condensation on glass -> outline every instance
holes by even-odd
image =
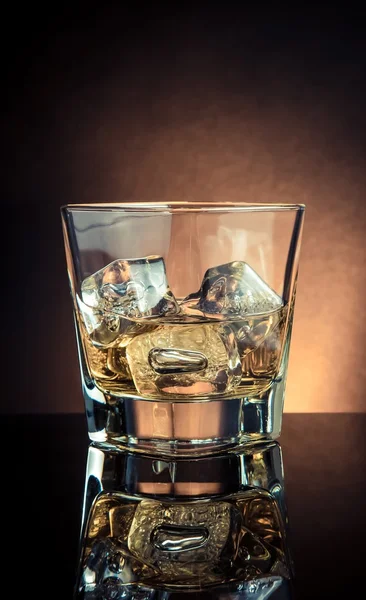
[[[213,451],[255,440],[277,438],[280,433],[304,210],[303,205],[200,204],[196,203],[72,205],[61,208],[68,270],[73,302],[82,379],[90,439],[96,442],[185,455]]]

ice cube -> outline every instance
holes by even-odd
[[[92,308],[83,303],[81,299],[77,296],[77,302],[82,320],[84,326],[88,337],[96,348],[111,348],[119,346],[124,347],[132,338],[141,332],[149,330],[150,326],[147,324],[131,321],[109,312],[103,312],[102,308]]]
[[[272,597],[278,600],[291,600],[293,596],[288,581],[279,576],[263,576],[261,577],[257,575],[254,579],[240,583],[237,587],[237,593],[232,594],[228,594],[224,596],[218,595],[220,596],[213,595],[212,600],[239,600],[266,600]]]
[[[265,337],[263,337],[260,344],[255,348],[246,345],[247,339],[237,340],[238,347],[240,351],[245,347],[244,351],[241,353],[242,361],[242,369],[244,377],[248,377],[259,378],[263,377],[270,378],[275,377],[278,372],[285,327],[284,312],[281,316],[282,310],[278,313],[275,313],[279,318],[276,324],[276,320]],[[234,324],[233,329],[236,330],[236,324]]]
[[[82,593],[82,598],[86,600],[157,600],[157,596],[155,590],[151,588],[142,587],[138,585],[123,585],[117,582],[113,579],[112,579],[97,587],[91,591],[84,589]]]
[[[179,310],[177,303],[168,285],[164,260],[159,256],[149,256],[144,258],[134,259],[122,259],[116,260],[84,280],[81,287],[82,299],[85,305],[94,308],[130,319],[137,319],[163,316],[167,314],[177,314]]]
[[[208,269],[205,274],[199,292],[188,295],[182,302],[181,307],[186,314],[202,313],[207,316],[222,315],[233,317],[266,313],[280,308],[283,304],[282,300],[246,262],[236,261]],[[219,316],[215,318],[223,318]]]
[[[110,537],[97,540],[92,546],[91,550],[84,563],[80,583],[81,590],[95,592],[99,589],[105,590],[112,586],[115,589],[121,592],[128,588],[129,584],[140,581],[142,575],[147,578],[155,578],[159,573],[150,566],[141,561],[138,557],[132,556],[119,540]]]
[[[228,393],[241,382],[241,365],[234,334],[230,328],[219,324],[209,324],[203,325],[162,325],[152,332],[138,336],[127,346],[126,355],[132,377],[139,393],[145,397],[160,397],[164,395],[177,395],[202,396]]]
[[[88,526],[87,533],[88,543],[93,539],[106,537],[110,535],[110,513],[117,504],[117,500],[105,494],[101,494],[94,506],[91,513]]]
[[[270,313],[243,317],[230,322],[230,326],[234,333],[240,357],[242,361],[243,376],[252,376],[261,364],[261,373],[266,375],[266,365],[268,366],[274,362],[277,364],[280,357],[287,312],[286,306],[281,309]],[[254,352],[261,347],[261,353]],[[270,372],[272,373],[273,369],[271,365]]]
[[[216,581],[218,571],[228,567],[235,558],[241,523],[241,515],[235,507],[225,502],[180,503],[168,504],[151,500],[144,500],[137,507],[128,538],[128,547],[132,555],[157,569],[166,583],[185,583],[199,581],[201,576],[205,575],[205,582]]]
[[[270,574],[290,578],[290,570],[286,555],[286,532],[277,502],[269,493],[261,491],[251,490],[238,500],[238,507],[243,517],[238,556],[241,561],[248,564],[262,574]]]
[[[84,325],[92,342],[96,347],[105,348],[126,346],[132,338],[141,333],[149,331],[151,327],[147,322],[142,320],[160,317],[167,315],[175,315],[179,312],[179,308],[167,282],[164,261],[161,257],[152,256],[141,259],[125,260],[117,260],[84,280],[81,287],[82,298],[76,297]]]
[[[90,552],[85,561],[81,581],[82,586],[86,586],[90,588],[97,585],[103,577],[109,560],[115,549],[113,542],[108,538],[104,539],[98,539],[92,546]]]
[[[127,538],[135,511],[135,506],[131,504],[120,505],[117,496],[102,494],[97,500],[91,512],[86,535],[86,546],[80,582],[82,590],[95,594],[99,590],[106,594],[108,590],[117,590],[122,593],[131,583],[139,581],[142,573],[147,577],[153,577],[157,574],[153,569],[130,554],[127,548]],[[116,598],[125,597],[131,597],[117,595]],[[102,598],[110,597],[101,595]]]

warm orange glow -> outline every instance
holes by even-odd
[[[182,496],[196,496],[204,494],[208,495],[222,492],[220,482],[192,482],[167,483],[145,482],[137,483],[137,492],[148,494],[172,494]]]
[[[151,432],[154,431],[157,436],[169,439],[173,436],[177,439],[183,440],[192,438],[192,428],[200,438],[205,438],[215,437],[221,429],[221,407],[219,402],[214,402],[210,403],[210,418],[207,418],[207,410],[202,410],[202,420],[196,407],[207,407],[207,404],[198,404],[180,403],[172,404],[165,402],[142,402],[135,405],[136,415],[136,422],[138,426],[136,433],[137,437],[142,439],[151,437]],[[172,430],[173,419],[170,417],[173,411],[175,428],[174,433]]]

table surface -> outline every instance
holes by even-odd
[[[290,521],[290,539],[296,574],[295,586],[296,598],[352,598],[354,593],[359,596],[365,584],[364,565],[366,531],[365,506],[365,440],[366,414],[285,414],[280,442],[283,450],[286,494]],[[77,561],[78,543],[88,440],[84,415],[38,415],[34,416],[7,416],[1,418],[3,483],[2,491],[3,511],[3,534],[10,545],[5,546],[9,559],[6,563],[6,580],[11,583],[14,598],[23,598],[26,590],[34,590],[36,598],[71,600]]]

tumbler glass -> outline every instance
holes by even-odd
[[[291,600],[293,573],[285,495],[282,454],[279,444],[273,441],[242,447],[236,451],[228,451],[221,455],[201,456],[195,459],[176,457],[154,457],[141,453],[90,446],[88,454],[77,581],[75,588],[75,600],[181,600],[187,597],[196,600],[246,600]]]
[[[69,205],[61,208],[68,270],[73,303],[83,391],[90,439],[97,443],[157,453],[189,455],[212,453],[262,439],[275,439],[280,435],[304,211],[304,205],[227,203],[223,204],[173,202],[169,204],[150,203]]]

